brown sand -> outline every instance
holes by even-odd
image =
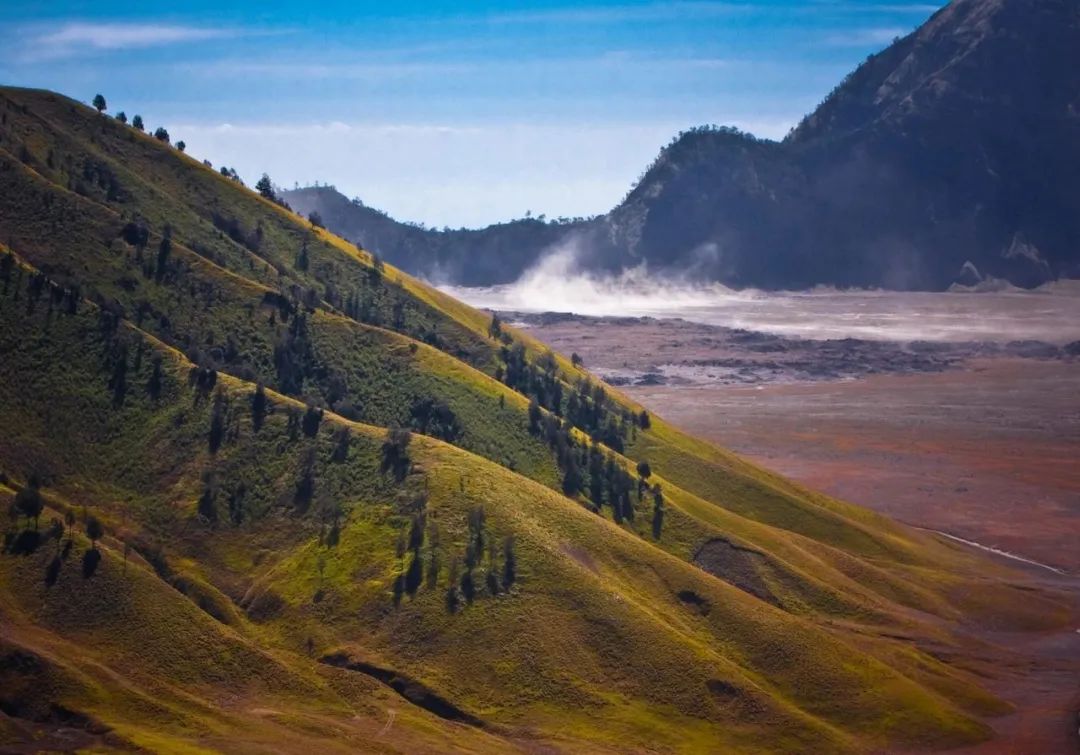
[[[623,385],[622,390],[671,422],[816,489],[874,509],[912,525],[939,530],[1054,567],[1066,575],[1033,566],[1024,567],[1032,583],[1076,595],[1076,613],[1069,627],[1049,632],[1004,634],[979,625],[967,628],[976,639],[999,648],[993,657],[981,659],[990,689],[1016,706],[1016,712],[987,721],[999,735],[995,740],[964,752],[979,755],[1080,753],[1080,409],[1080,361],[1073,359],[1016,358],[1012,353],[987,359],[961,350],[923,368],[906,357],[856,345],[852,359],[844,349],[840,359],[816,348],[775,360],[754,341],[740,353],[738,342],[692,324],[588,320],[532,324],[531,332],[564,353],[577,352],[600,374],[640,381],[643,374],[654,373],[667,385]],[[847,364],[870,364],[862,375]],[[824,380],[831,373],[849,378]]]

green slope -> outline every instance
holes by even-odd
[[[566,428],[578,455],[601,454],[614,475],[647,458],[666,505],[660,536],[652,529],[653,494],[635,486],[616,524],[610,502],[597,511],[588,488],[571,498],[562,494],[565,458],[534,425],[552,421],[515,388],[506,340],[520,345],[542,379],[565,395],[549,408],[570,417],[566,400],[584,374],[521,333],[489,334],[490,318],[391,268],[376,273],[371,257],[148,136],[52,93],[3,88],[0,99],[0,458],[7,499],[40,478],[46,506],[37,536],[26,518],[12,518],[0,563],[1,733],[48,738],[70,718],[92,745],[271,749],[502,750],[545,744],[566,750],[799,751],[959,745],[988,736],[980,717],[1004,710],[970,674],[935,659],[934,648],[955,647],[952,626],[988,615],[1016,626],[1049,626],[1064,619],[1056,597],[1010,587],[1008,573],[952,545],[793,485],[654,419],[646,430],[625,421],[641,409],[607,388],[603,415],[623,427],[608,447],[589,450],[582,430]],[[412,424],[451,441],[415,434],[400,479],[384,470],[386,426]],[[91,577],[82,576],[84,509],[104,522],[103,560]],[[70,511],[77,516],[71,553],[45,523]],[[252,405],[260,382],[271,407],[260,424]],[[504,573],[508,538],[518,566],[512,584]],[[485,514],[483,547],[474,547],[479,506]],[[399,590],[415,558],[417,589]],[[471,604],[460,578],[468,571],[477,583]],[[423,544],[407,542],[422,513]],[[132,242],[131,226],[147,229],[146,241]],[[163,263],[159,254],[167,224],[171,240]]]

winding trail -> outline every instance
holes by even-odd
[[[992,546],[985,545],[939,530],[912,525],[908,525],[917,529],[939,535],[959,543],[1005,558],[1041,568],[1062,576],[1073,576],[1069,572]]]

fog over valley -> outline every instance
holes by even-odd
[[[888,341],[937,341],[944,342],[1037,340],[1061,345],[1080,340],[1080,281],[1058,281],[1029,291],[1007,286],[995,291],[908,292],[820,287],[804,291],[735,290],[718,283],[702,283],[652,273],[643,265],[612,275],[579,272],[574,248],[564,247],[550,253],[513,283],[485,287],[441,286],[443,290],[479,308],[506,312],[561,312],[598,317],[681,318],[692,322],[811,339],[853,338]]]

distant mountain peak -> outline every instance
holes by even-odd
[[[370,218],[357,209],[340,229],[369,237],[387,259],[421,274],[435,272],[459,283],[484,284],[513,280],[553,247],[573,240],[583,269],[617,271],[646,262],[652,271],[716,280],[732,286],[799,288],[820,284],[926,289],[947,289],[968,261],[986,275],[1030,287],[1061,276],[1080,276],[1080,64],[1080,4],[1074,0],[956,0],[933,15],[922,27],[865,60],[781,143],[758,140],[735,129],[709,127],[686,130],[664,148],[620,204],[604,217],[564,227],[506,225],[463,234],[429,234],[420,242],[384,216]],[[1014,254],[1016,237],[1024,239],[1025,255]]]

